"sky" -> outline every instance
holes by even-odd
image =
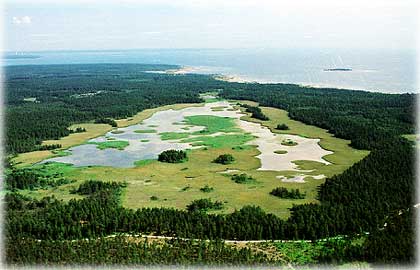
[[[417,1],[413,0],[396,1],[378,0],[286,0],[131,0],[5,0],[3,4],[3,43],[3,51],[87,50],[139,49],[144,48],[326,48],[415,49],[417,44],[419,11]]]

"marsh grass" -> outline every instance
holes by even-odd
[[[90,142],[87,144],[93,144],[97,145],[97,148],[101,150],[113,148],[113,149],[124,150],[129,144],[129,142],[127,141],[119,141],[113,140],[115,141],[97,142]]]

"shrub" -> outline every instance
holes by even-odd
[[[158,155],[158,161],[162,162],[173,163],[181,163],[187,160],[187,155],[185,151],[181,150],[175,150],[171,149],[173,150],[167,150]]]
[[[214,160],[213,162],[226,165],[226,164],[230,164],[234,162],[235,159],[234,158],[231,154],[223,154],[221,155]]]
[[[285,139],[287,140],[283,140],[281,143],[281,145],[290,146],[295,146],[299,143],[293,141],[289,139]]]
[[[187,204],[187,210],[191,212],[196,211],[218,210],[219,210],[223,208],[223,203],[220,201],[216,201],[214,202],[207,198],[203,199],[200,199],[192,201],[188,206]]]
[[[207,193],[211,192],[215,189],[213,187],[209,187],[208,185],[203,186],[205,187],[200,188],[200,191]]]
[[[283,187],[277,187],[270,192],[271,195],[276,196],[281,198],[290,199],[304,199],[306,195],[305,193],[301,193],[299,189],[293,189],[289,191],[289,190]]]
[[[80,184],[78,188],[70,190],[70,193],[73,194],[85,195],[89,195],[100,192],[101,191],[111,191],[115,193],[116,194],[120,194],[122,188],[126,187],[127,185],[126,183],[110,182],[106,182],[95,180],[88,180],[81,184]]]
[[[86,132],[86,129],[81,127],[78,127],[74,130],[70,130],[70,133],[81,133]]]
[[[181,191],[186,191],[190,189],[192,187],[188,186],[186,186],[182,188]]]
[[[250,176],[246,175],[248,174],[243,174],[237,175],[239,174],[235,174],[230,178],[236,183],[241,184],[246,183],[250,183],[255,182],[255,179]]]
[[[115,120],[107,118],[99,118],[94,121],[94,123],[101,124],[108,124],[112,126],[112,127],[116,127],[118,126]]]
[[[276,128],[278,130],[289,130],[289,128],[286,124],[282,123],[284,124],[278,124]]]

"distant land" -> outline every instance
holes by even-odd
[[[40,55],[24,54],[8,54],[4,55],[4,58],[7,59],[37,59],[41,57]]]
[[[251,49],[235,50],[227,49],[177,50],[173,49],[127,50],[105,51],[101,50],[93,51],[18,51],[6,51],[3,55],[37,55],[41,57],[34,59],[4,59],[1,65],[34,65],[57,64],[90,64],[99,63],[176,64],[186,67],[194,67],[194,71],[188,72],[207,74],[221,74],[249,82],[270,83],[292,83],[302,85],[363,90],[374,92],[394,93],[419,92],[416,84],[415,63],[416,55],[411,51],[397,51],[387,50],[380,52],[366,49],[362,50],[332,50],[306,49],[295,49],[263,50]],[[323,70],[331,68],[352,68],[351,72],[337,71],[328,72]],[[287,64],[279,64],[284,62],[287,58]]]
[[[352,68],[327,68],[329,69],[324,69],[324,71],[352,71]]]

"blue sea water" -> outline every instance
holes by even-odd
[[[208,74],[220,74],[237,77],[245,80],[269,83],[281,82],[317,86],[356,89],[389,93],[419,92],[416,82],[416,51],[379,50],[297,49],[147,49],[140,50],[85,51],[26,52],[40,57],[39,58],[15,59],[3,59],[3,65],[24,65],[90,63],[140,63],[163,64],[174,64],[197,68],[192,72]],[[351,68],[351,71],[324,71],[329,68]]]

